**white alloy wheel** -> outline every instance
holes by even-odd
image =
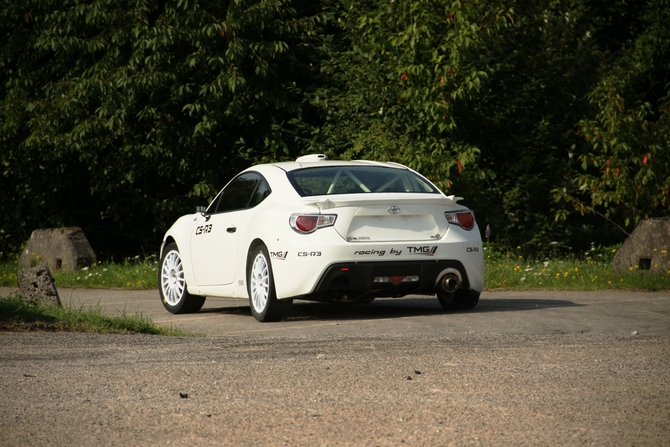
[[[249,254],[247,273],[247,280],[250,306],[253,315],[258,321],[262,322],[279,321],[289,309],[292,303],[291,299],[278,300],[275,293],[272,269],[269,259],[267,247],[260,245],[252,249]]]
[[[161,286],[166,303],[172,306],[176,306],[182,298],[185,290],[186,284],[184,277],[183,269],[180,256],[176,250],[171,250],[166,256],[163,262],[161,270]]]
[[[253,308],[258,314],[262,314],[265,310],[267,306],[270,293],[270,276],[268,263],[264,253],[263,252],[259,252],[254,259],[251,270],[250,278],[251,300]]]
[[[158,275],[160,296],[164,306],[169,312],[177,314],[182,313],[196,312],[201,309],[205,301],[205,297],[190,294],[187,289],[182,260],[177,247],[175,243],[170,243],[165,247],[160,265],[161,265]]]

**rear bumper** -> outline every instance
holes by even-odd
[[[407,262],[397,261],[375,262],[344,262],[331,265],[323,273],[317,283],[313,293],[316,297],[320,296],[329,297],[347,295],[355,297],[367,296],[388,297],[397,297],[412,294],[435,294],[438,281],[447,270],[453,269],[458,270],[462,279],[461,288],[470,290],[470,283],[466,270],[461,262],[453,260],[434,260],[432,261],[415,261]],[[412,277],[413,281],[405,282],[375,282],[375,278],[385,277],[407,278]]]
[[[342,291],[346,289],[359,294],[373,294],[377,296],[400,296],[408,294],[435,294],[435,282],[443,270],[451,268],[457,270],[462,278],[461,289],[483,291],[484,267],[483,252],[477,226],[471,231],[456,228],[450,229],[442,239],[434,241],[400,242],[346,242],[329,227],[306,236],[292,236],[267,243],[271,258],[277,296],[279,299],[305,296]],[[385,276],[419,275],[418,284],[408,283],[393,284],[375,283],[374,277]]]

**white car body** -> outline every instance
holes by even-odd
[[[257,165],[242,172],[235,178],[260,176],[269,186],[270,192],[255,206],[234,211],[214,213],[217,202],[234,179],[221,192],[207,210],[180,217],[166,233],[161,248],[161,260],[165,255],[165,246],[176,243],[183,268],[183,278],[189,294],[195,296],[249,298],[250,250],[262,243],[267,249],[277,301],[296,298],[321,300],[434,293],[442,290],[439,283],[447,273],[458,289],[480,294],[484,285],[484,263],[480,231],[473,219],[470,229],[463,228],[454,216],[469,209],[457,203],[460,198],[446,195],[419,174],[402,165],[367,161],[327,161],[323,155],[300,157],[297,161]],[[411,173],[433,188],[434,192],[374,192],[356,178],[365,174],[360,168],[376,167],[392,169],[400,174]],[[304,195],[307,189],[298,191],[289,178],[321,171],[298,171],[313,168],[335,168],[337,173],[326,195]],[[303,235],[291,226],[292,215],[320,215],[329,221],[322,227]],[[333,186],[337,181],[359,183],[361,192],[337,193]],[[263,193],[252,192],[252,202]],[[306,177],[306,182],[316,180]],[[168,280],[165,272],[163,282]]]

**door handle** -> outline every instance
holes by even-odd
[[[229,227],[228,229],[227,227],[227,232],[233,234],[231,233],[235,233],[237,229],[236,227]]]

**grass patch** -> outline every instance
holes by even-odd
[[[4,262],[0,264],[0,286],[7,287],[18,287],[18,266],[17,262]]]
[[[612,266],[612,260],[619,246],[609,247],[593,247],[584,253],[568,256],[555,256],[551,258],[538,258],[524,252],[522,247],[504,250],[492,245],[485,244],[484,253],[486,266],[485,279],[485,288],[492,289],[529,290],[535,289],[550,290],[604,290],[609,289],[670,290],[670,272],[657,272],[633,270],[624,274],[616,273]],[[70,272],[53,273],[57,288],[116,288],[128,290],[156,290],[158,286],[158,258],[153,255],[144,258],[138,257],[125,259],[121,262],[113,262],[99,263],[86,269]],[[0,286],[17,287],[17,263],[0,263]]]
[[[68,305],[61,307],[44,305],[25,301],[19,294],[11,294],[4,298],[0,298],[0,331],[48,331],[114,333],[118,334],[133,333],[175,336],[188,336],[192,334],[171,327],[165,328],[154,324],[150,318],[141,314],[128,315],[125,311],[118,316],[107,316],[102,314],[102,309],[98,307],[88,309],[78,308]]]
[[[90,267],[71,272],[64,271],[52,274],[58,287],[73,288],[119,288],[129,290],[158,289],[158,261],[155,254],[144,258],[138,257],[124,259],[121,263],[98,263]]]
[[[121,262],[99,262],[93,266],[74,271],[51,272],[58,288],[76,288],[142,290],[156,290],[158,286],[158,261],[155,254],[144,258],[139,256],[125,259]],[[17,262],[7,262],[0,264],[0,286],[9,287],[17,287],[18,283],[17,270]]]
[[[486,270],[485,275],[485,288],[490,289],[531,290],[618,290],[645,290],[654,291],[670,289],[670,270],[666,272],[640,271],[636,268],[623,274],[616,272],[612,266],[612,260],[619,247],[594,247],[579,256],[571,256],[555,259],[538,259],[522,255],[522,247],[503,252],[491,247],[485,247]]]

